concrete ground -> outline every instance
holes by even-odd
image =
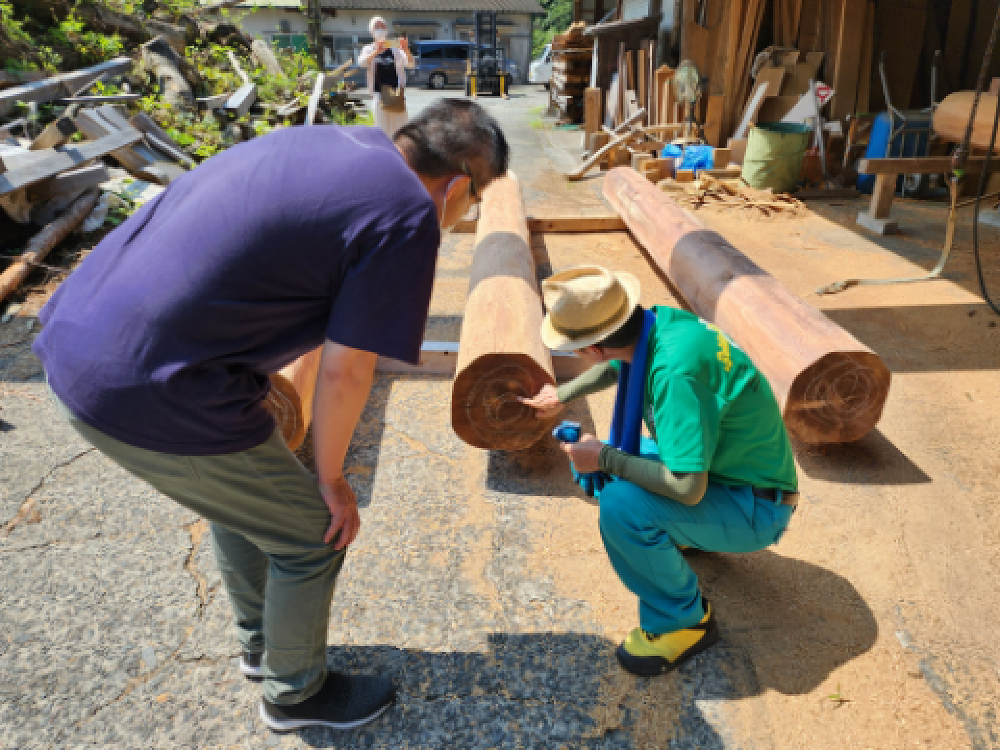
[[[690,558],[719,614],[725,640],[671,676],[634,678],[617,668],[612,649],[635,623],[635,603],[608,566],[597,530],[597,512],[568,480],[566,459],[549,440],[521,454],[485,453],[468,447],[450,431],[450,382],[428,377],[380,375],[348,457],[348,471],[362,505],[363,529],[347,560],[333,605],[328,654],[332,667],[390,674],[400,687],[400,702],[381,719],[360,731],[271,734],[256,717],[259,688],[238,676],[228,609],[201,522],[86,447],[54,413],[29,346],[42,294],[33,295],[0,332],[0,739],[2,748],[110,747],[205,748],[633,748],[798,750],[804,748],[995,748],[999,670],[993,627],[1000,614],[1000,572],[997,468],[1000,346],[995,320],[975,293],[966,216],[944,282],[855,289],[834,297],[816,298],[813,288],[851,274],[896,275],[931,265],[945,226],[941,207],[901,203],[896,209],[904,235],[884,241],[853,226],[854,202],[819,207],[807,219],[757,219],[698,211],[698,215],[796,292],[880,353],[894,373],[893,389],[879,430],[854,445],[819,450],[796,446],[804,500],[779,546],[748,556],[706,555]],[[542,118],[542,93],[521,87],[509,101],[481,99],[505,126],[529,214],[604,214],[600,176],[568,184],[558,174],[576,161],[580,137]],[[576,262],[600,262],[641,276],[644,303],[682,304],[626,233],[533,238],[540,276]],[[473,235],[452,235],[442,245],[427,340],[458,340],[473,243]],[[610,393],[573,406],[575,416],[602,435],[609,428]],[[983,250],[993,269],[1000,266],[995,230],[986,231]],[[414,111],[434,94],[409,92]]]

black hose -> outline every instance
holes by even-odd
[[[988,150],[985,156],[983,167],[980,177],[974,206],[973,221],[973,249],[977,273],[982,296],[994,313],[1000,316],[1000,309],[989,296],[983,272],[980,254],[978,233],[980,205],[990,175],[990,164],[996,139],[998,127],[1000,123],[1000,102],[998,102],[995,111],[994,121]]]

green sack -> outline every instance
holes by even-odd
[[[787,193],[794,190],[799,180],[804,155],[812,135],[812,129],[805,124],[780,122],[763,124],[753,127],[750,131],[743,164],[742,179],[753,188],[762,189],[770,188],[775,192]]]

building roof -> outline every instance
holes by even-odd
[[[391,10],[411,12],[456,12],[493,11],[508,13],[519,13],[544,15],[545,11],[536,0],[321,0],[322,7],[328,9],[366,11],[386,11]]]

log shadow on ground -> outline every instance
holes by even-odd
[[[883,485],[887,486],[925,484],[934,481],[928,475],[888,439],[879,429],[875,428],[860,440],[849,443],[824,445],[807,445],[793,440],[796,461],[803,472],[811,478],[833,483],[849,485]]]

